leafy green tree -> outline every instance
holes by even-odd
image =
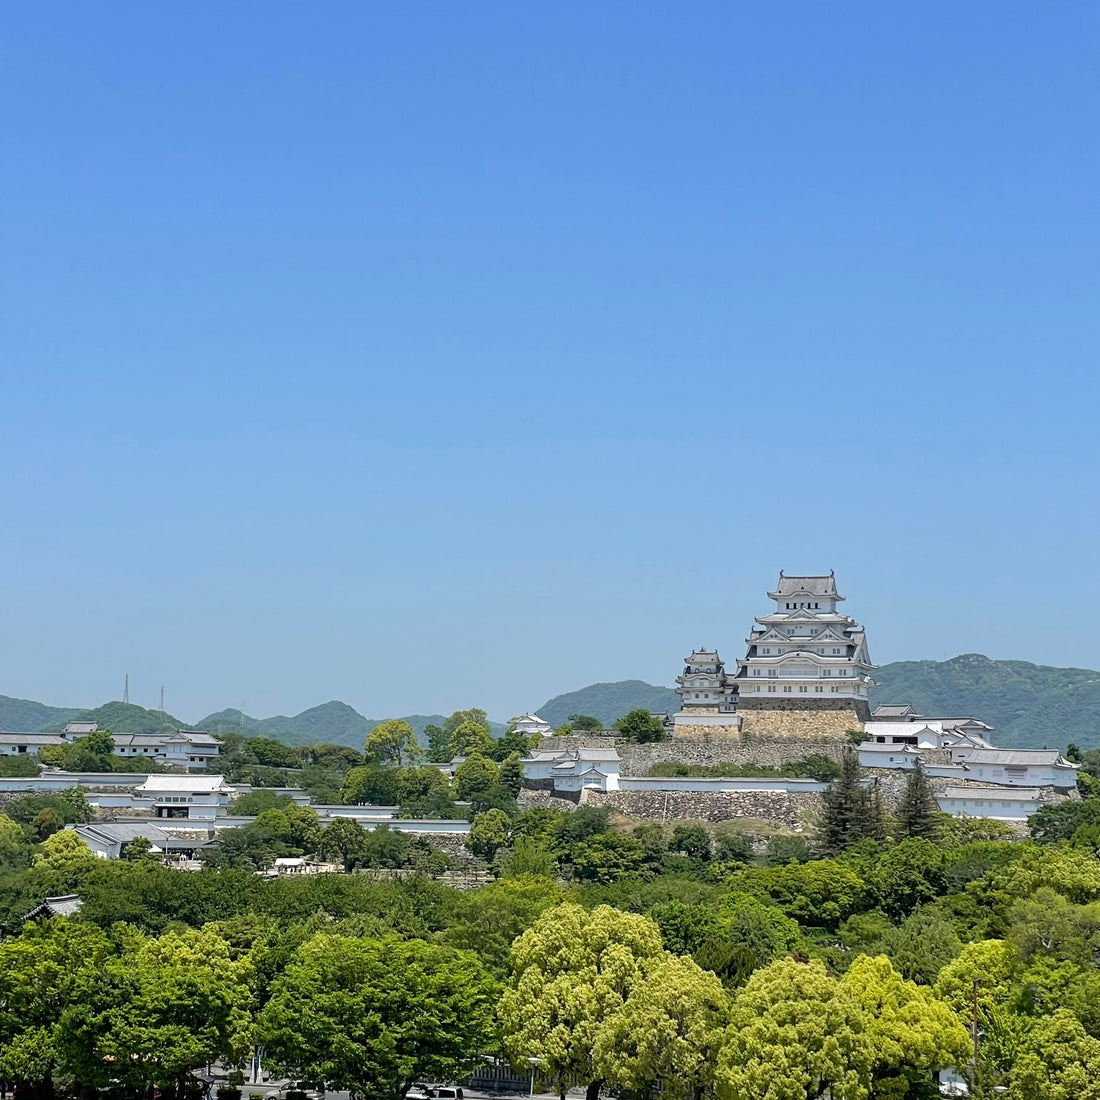
[[[573,845],[568,856],[575,877],[581,880],[605,884],[613,883],[625,876],[638,876],[647,873],[645,848],[636,838],[615,832],[605,832]]]
[[[68,1069],[83,1085],[102,1089],[114,1078],[127,1090],[142,1092],[156,1087],[164,1096],[183,1098],[191,1072],[216,1061],[239,1066],[251,1050],[250,995],[246,961],[231,959],[228,946],[214,931],[164,932],[158,939],[128,936],[120,955],[109,958],[99,972],[84,971],[77,994],[61,1016],[58,1042]]]
[[[765,850],[764,860],[767,866],[781,866],[791,862],[802,863],[809,862],[812,857],[812,853],[809,845],[803,837],[796,836],[777,835],[769,838]]]
[[[925,985],[933,985],[943,968],[961,953],[962,945],[951,922],[935,906],[927,906],[913,912],[900,926],[887,928],[882,939],[882,947],[903,977]]]
[[[864,1013],[851,991],[830,978],[820,961],[805,964],[783,959],[755,972],[735,1000],[716,1072],[716,1091],[720,1100],[813,1100],[828,1095],[847,1100],[863,1100],[874,1056],[865,1033]]]
[[[94,926],[67,920],[53,920],[28,926],[20,936],[0,942],[0,1079],[19,1085],[19,1091],[46,1098],[52,1094],[51,1079],[58,1060],[58,1029],[62,1012],[72,1003],[84,969],[98,967],[111,951],[106,935]]]
[[[444,728],[434,724],[428,724],[424,730],[425,737],[428,743],[428,752],[427,757],[430,762],[437,763],[447,763],[451,758],[451,736]]]
[[[749,895],[732,895],[722,901],[719,912],[723,935],[733,944],[750,950],[761,964],[766,964],[792,952],[802,943],[803,937],[797,923],[776,907],[768,905]]]
[[[93,862],[97,858],[85,842],[74,830],[63,830],[48,837],[42,845],[42,851],[34,857],[34,866],[43,870],[62,871]]]
[[[580,806],[574,811],[557,817],[553,824],[553,836],[558,847],[563,850],[576,843],[607,831],[609,827],[610,812],[606,807]]]
[[[27,835],[19,824],[6,814],[0,814],[0,868],[11,869],[23,869],[31,863],[32,851]]]
[[[401,769],[398,779],[399,802],[403,816],[424,817],[454,817],[454,805],[447,776],[436,767],[426,765]]]
[[[1100,1100],[1100,1041],[1086,1034],[1080,1023],[1070,1011],[1061,1009],[1048,1018],[1037,1021],[1021,1045],[1021,1049],[1010,1074],[1008,1094],[1009,1100]]]
[[[293,803],[281,810],[288,824],[290,844],[302,854],[311,854],[319,851],[323,832],[317,812],[309,807],[299,806]]]
[[[469,756],[477,754],[489,756],[493,747],[493,741],[488,726],[472,721],[466,721],[457,726],[452,733],[450,743],[451,757]]]
[[[365,743],[365,754],[381,765],[402,767],[421,758],[423,754],[414,732],[408,723],[400,719],[391,719],[380,723],[368,733]]]
[[[394,805],[398,803],[400,792],[400,776],[397,769],[370,765],[349,769],[344,778],[341,793],[342,803],[350,805]]]
[[[669,850],[683,855],[698,862],[706,862],[710,860],[712,853],[712,844],[710,832],[705,827],[698,825],[681,825],[674,828],[668,845]]]
[[[293,804],[291,797],[272,789],[257,789],[249,792],[234,799],[232,809],[234,813],[243,816],[260,815],[269,810],[281,810]]]
[[[300,762],[298,750],[277,740],[268,738],[249,738],[244,742],[243,755],[259,765],[276,768],[296,768]]]
[[[450,737],[462,725],[468,722],[479,726],[489,735],[491,728],[486,711],[479,708],[470,708],[465,710],[459,710],[452,713],[444,722],[444,730]]]
[[[515,939],[533,925],[539,916],[550,907],[560,904],[563,899],[563,890],[549,877],[517,876],[497,881],[475,890],[454,892],[450,905],[451,917],[449,925],[441,934],[443,941],[456,948],[475,951],[490,970],[499,977],[506,978],[509,972],[510,950]]]
[[[737,832],[716,833],[715,840],[715,859],[724,863],[746,864],[752,862],[754,855],[754,850],[751,838],[746,834]]]
[[[358,822],[350,818],[337,817],[324,829],[321,840],[321,851],[327,854],[337,855],[342,862],[344,871],[348,873],[353,869],[359,856],[363,853],[366,846],[367,836],[366,832]]]
[[[905,979],[895,971],[886,957],[859,956],[840,981],[838,987],[849,992],[862,1011],[864,1032],[873,1059],[870,1071],[872,1097],[909,1096],[909,1084],[928,1079],[928,1073],[950,1066],[964,1065],[970,1050],[970,1037],[950,1008],[932,995],[931,991]]]
[[[730,887],[753,894],[762,900],[777,907],[800,923],[813,926],[835,927],[841,920],[864,907],[867,889],[863,879],[849,867],[835,860],[815,860],[805,864],[790,864],[768,868],[745,868],[730,876]]]
[[[500,809],[492,809],[476,815],[473,819],[466,843],[471,852],[483,859],[490,861],[494,858],[498,850],[508,844],[509,834],[509,816]]]
[[[499,773],[499,782],[510,794],[514,798],[518,796],[522,788],[524,775],[519,753],[513,751],[501,763]]]
[[[886,913],[895,918],[906,916],[919,906],[931,901],[947,892],[947,860],[943,848],[927,839],[911,837],[886,850],[869,870],[866,877],[869,886],[877,893],[880,906]]]
[[[507,878],[534,877],[553,878],[557,873],[558,865],[553,853],[545,842],[535,837],[521,835],[515,836],[512,847],[503,854],[501,865],[502,874]]]
[[[362,1096],[402,1100],[414,1082],[425,1079],[456,1080],[471,1069],[493,1037],[494,982],[474,954],[418,940],[376,940],[319,933],[301,946],[282,977],[274,982],[272,997],[258,1018],[258,1033],[270,1064],[284,1074]]]
[[[638,743],[657,742],[666,740],[666,734],[662,722],[642,707],[631,711],[617,720],[614,725],[614,729],[625,739]]]
[[[602,1027],[614,1012],[621,1009],[635,983],[642,979],[642,961],[662,955],[660,932],[652,921],[602,905],[590,911],[573,904],[546,909],[533,926],[516,940],[512,949],[512,979],[500,1003],[499,1016],[505,1050],[515,1065],[526,1065],[529,1058],[539,1058],[540,1071],[563,1090],[578,1080],[587,1084],[587,1100],[598,1099],[606,1068],[601,1062],[597,1045]]]
[[[934,988],[935,996],[950,1007],[963,1026],[971,1026],[976,1007],[980,1025],[987,1031],[995,1030],[998,1023],[997,1011],[1012,1001],[1021,966],[1018,954],[1012,943],[996,940],[984,940],[965,944],[959,956],[942,968]]]
[[[157,858],[151,851],[153,845],[147,836],[137,836],[122,849],[122,858],[129,862],[133,862],[151,858]]]
[[[931,783],[919,762],[906,775],[906,783],[896,817],[899,837],[934,840],[938,837],[943,816],[939,809]]]
[[[46,807],[36,814],[31,824],[32,832],[35,840],[41,842],[60,830],[64,828],[64,822],[56,810],[51,807]]]
[[[728,1003],[721,981],[689,959],[664,953],[641,960],[641,979],[633,983],[621,1007],[611,1012],[597,1031],[592,1057],[600,1075],[637,1095],[646,1096],[655,1085],[675,1094],[699,1097],[710,1091],[715,1061],[723,1040]]]
[[[599,732],[604,728],[601,720],[591,715],[576,714],[568,716],[568,722],[573,730],[577,732]]]
[[[499,772],[495,763],[486,756],[479,753],[471,754],[455,771],[454,780],[454,789],[457,798],[464,801],[476,801],[499,782]]]
[[[1080,800],[1068,800],[1060,803],[1041,806],[1039,810],[1028,819],[1029,833],[1034,840],[1042,844],[1051,844],[1071,839],[1080,827],[1100,825],[1100,799],[1091,798]]]

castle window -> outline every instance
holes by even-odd
[[[771,692],[775,692],[776,690],[776,686],[774,685],[769,685],[768,687],[768,691]]]

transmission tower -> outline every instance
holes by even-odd
[[[129,703],[129,683],[128,672],[125,676],[123,699],[123,703]]]
[[[165,689],[163,684],[160,688],[160,704],[159,709],[162,714],[165,713]]]

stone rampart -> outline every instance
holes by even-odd
[[[820,814],[822,797],[816,794],[756,791],[720,792],[638,792],[585,790],[581,804],[608,807],[632,818],[652,821],[671,820],[701,820],[719,822],[740,819],[752,819],[778,829],[800,829],[806,818]]]
[[[570,748],[595,747],[606,748],[613,744],[622,758],[621,774],[625,776],[645,776],[654,764],[665,763],[709,766],[726,763],[775,767],[815,754],[822,754],[838,761],[846,741],[830,738],[798,739],[787,737],[769,737],[755,736],[736,739],[724,738],[712,740],[674,739],[670,741],[636,744],[618,738],[546,737],[539,748],[560,751]]]
[[[799,696],[764,700],[741,700],[738,710],[742,720],[742,733],[744,737],[788,737],[794,739],[815,739],[830,738],[844,740],[848,729],[862,729],[869,716],[867,703],[856,700],[808,700]]]
[[[677,742],[684,741],[692,742],[697,741],[721,741],[725,743],[737,743],[740,739],[740,731],[737,725],[729,723],[719,724],[696,725],[692,724],[675,724],[673,740]]]

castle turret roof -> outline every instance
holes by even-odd
[[[781,570],[776,591],[768,593],[769,598],[777,600],[790,598],[802,594],[812,597],[840,600],[845,599],[837,593],[834,572],[824,576],[787,576]]]

